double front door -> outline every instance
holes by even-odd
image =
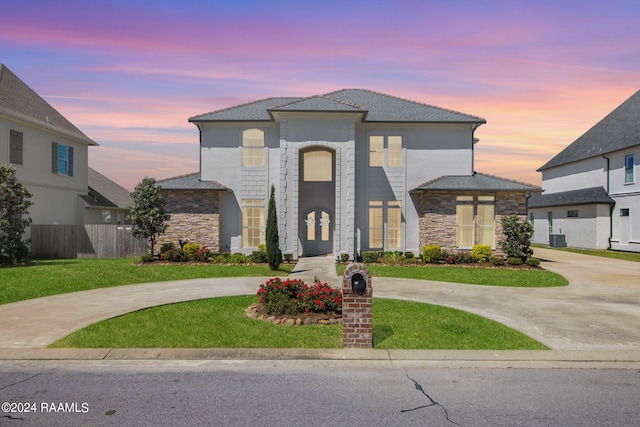
[[[304,230],[303,253],[307,255],[328,254],[332,253],[332,231],[333,227],[332,220],[332,214],[327,209],[321,208],[315,208],[305,212],[304,217]]]

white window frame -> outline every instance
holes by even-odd
[[[633,153],[625,155],[624,162],[624,184],[633,184],[635,181],[635,163],[634,165],[635,158]],[[628,166],[630,162],[630,167]]]
[[[242,167],[263,167],[265,163],[265,131],[257,128],[250,128],[242,131]]]

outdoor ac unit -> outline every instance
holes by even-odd
[[[566,238],[564,234],[551,234],[549,237],[549,243],[550,247],[565,247],[567,246],[566,242]]]

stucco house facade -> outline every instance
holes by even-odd
[[[526,196],[540,189],[535,186],[474,172],[474,131],[486,121],[479,117],[363,89],[344,89],[318,96],[269,98],[195,116],[189,119],[200,131],[200,171],[193,174],[160,181],[172,219],[164,239],[174,241],[188,239],[220,251],[249,253],[264,241],[267,205],[271,186],[276,190],[281,250],[295,257],[324,254],[359,256],[365,251],[419,251],[424,244],[437,244],[452,250],[467,250],[477,243],[486,243],[495,248],[501,237],[500,220],[502,215],[516,214],[526,218]]]
[[[640,160],[640,91],[638,91],[539,169],[542,174],[542,185],[544,193],[535,195],[529,199],[530,218],[535,228],[534,243],[551,243],[553,235],[560,235],[568,246],[595,249],[609,249],[640,252],[640,184],[637,171]]]
[[[33,205],[28,210],[34,224],[84,224],[85,204],[79,196],[88,194],[88,147],[99,145],[83,133],[30,88],[5,66],[0,63],[0,163],[15,165],[17,178],[32,194]]]

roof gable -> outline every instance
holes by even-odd
[[[636,146],[640,146],[640,91],[638,91],[571,144],[537,170],[541,171],[554,167],[590,158]]]
[[[392,96],[364,89],[344,89],[329,93],[303,98],[269,98],[192,117],[188,121],[195,122],[222,121],[270,121],[274,119],[269,112],[288,111],[329,112],[356,112],[365,113],[363,121],[368,122],[419,122],[442,123],[461,123],[482,124],[487,121],[479,117]]]
[[[5,114],[20,120],[23,120],[35,125],[57,132],[90,145],[99,145],[88,137],[49,104],[5,66],[0,63],[0,114]]]
[[[109,203],[102,206],[110,206],[122,208],[126,208],[132,203],[131,193],[126,189],[102,174],[91,168],[88,168],[88,185],[90,189],[89,194],[91,197],[93,192],[94,197],[98,200],[105,200]]]

